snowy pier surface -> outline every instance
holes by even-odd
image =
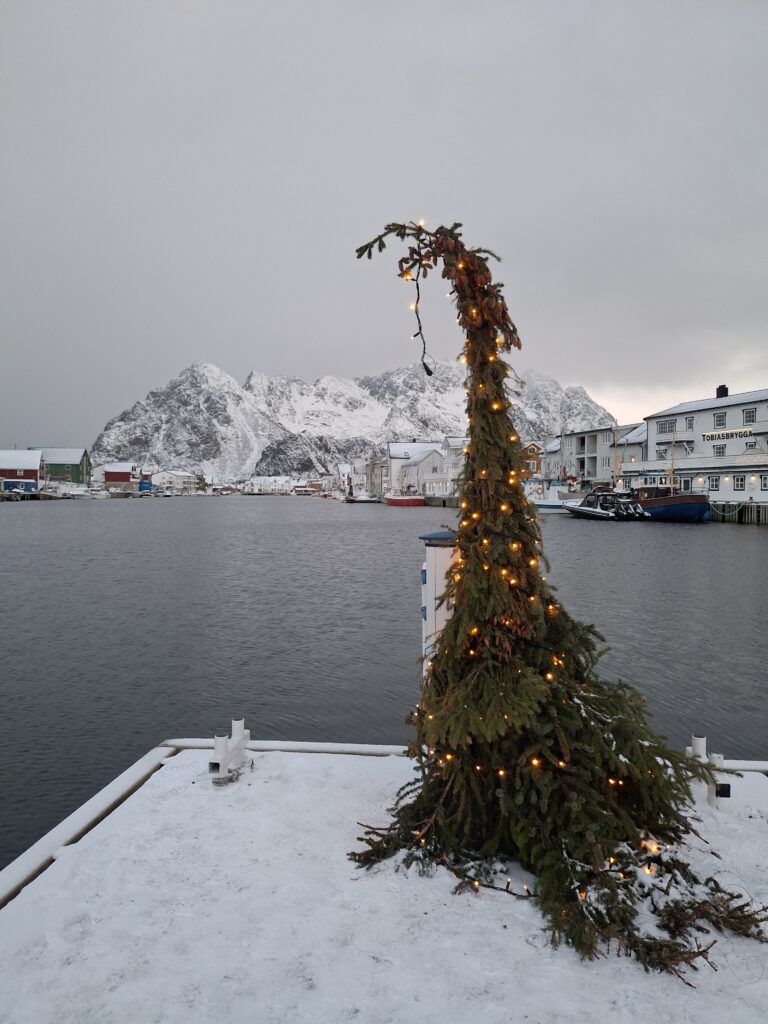
[[[360,831],[355,822],[384,823],[395,790],[410,777],[411,763],[386,748],[358,748],[347,756],[308,750],[251,750],[253,763],[233,785],[213,786],[209,775],[210,743],[163,759],[158,770],[80,840],[57,850],[53,862],[0,911],[0,1023],[5,1024],[151,1024],[247,1020],[260,1024],[361,1022],[365,1024],[460,1024],[477,1018],[485,1024],[558,1024],[580,1020],[629,1024],[650,1020],[680,1022],[727,1020],[745,1024],[763,1023],[768,1003],[768,945],[721,936],[711,957],[718,967],[689,973],[694,990],[670,976],[648,975],[635,963],[615,956],[586,964],[567,948],[551,949],[535,905],[492,892],[451,896],[454,880],[443,870],[428,878],[396,871],[393,863],[365,873],[346,859]],[[768,899],[768,821],[758,788],[768,780],[759,775],[741,799],[721,800],[718,810],[700,801],[701,831],[723,860],[715,859],[707,845],[692,836],[690,854],[694,868],[764,902]]]

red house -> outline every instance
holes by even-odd
[[[7,491],[21,490],[29,492],[38,491],[45,477],[45,469],[41,450],[29,449],[25,450],[0,450],[0,489]]]
[[[137,491],[141,476],[138,465],[128,463],[112,463],[104,465],[104,486],[107,490],[114,489],[126,491]]]

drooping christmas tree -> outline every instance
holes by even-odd
[[[349,855],[367,867],[403,850],[406,865],[449,867],[459,879],[458,888],[497,887],[497,871],[504,861],[517,861],[537,877],[535,897],[556,942],[566,941],[587,957],[597,956],[611,940],[646,966],[675,971],[708,956],[711,945],[698,940],[707,927],[759,938],[767,913],[722,890],[713,879],[701,883],[675,848],[691,829],[691,782],[712,783],[710,768],[669,748],[649,727],[643,698],[627,684],[602,682],[596,675],[599,635],[567,614],[541,571],[546,568],[535,512],[523,493],[525,457],[513,422],[504,353],[521,346],[499,284],[493,281],[487,250],[466,248],[456,225],[431,231],[414,222],[393,225],[357,251],[358,258],[383,250],[390,235],[408,244],[399,264],[399,277],[415,283],[416,338],[424,339],[420,311],[420,282],[438,267],[450,283],[465,341],[461,359],[467,366],[469,440],[460,490],[457,556],[446,579],[445,596],[453,610],[426,668],[420,701],[409,718],[416,730],[409,752],[417,764],[417,777],[399,792],[387,827],[365,826],[364,848]],[[642,903],[655,915],[656,930],[650,935],[638,926],[637,907]]]

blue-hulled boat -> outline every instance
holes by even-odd
[[[710,517],[709,498],[705,494],[683,493],[672,493],[671,487],[655,486],[647,486],[633,491],[633,499],[639,503],[653,521],[693,523],[708,522]]]

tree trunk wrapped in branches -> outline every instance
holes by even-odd
[[[504,353],[521,346],[499,283],[493,282],[487,250],[466,248],[456,225],[429,231],[420,223],[392,224],[357,252],[358,258],[383,250],[390,235],[408,244],[399,264],[399,277],[416,285],[415,311],[424,367],[429,372],[419,306],[420,282],[438,267],[450,283],[465,341],[461,360],[467,364],[468,443],[461,484],[456,559],[447,577],[444,598],[453,609],[426,667],[420,702],[409,717],[416,733],[408,751],[417,764],[417,777],[398,793],[390,824],[382,828],[366,827],[363,849],[349,855],[366,868],[398,852],[424,870],[444,864],[460,879],[456,889],[489,887],[512,891],[497,878],[504,860],[515,860],[537,877],[536,892],[518,894],[536,899],[556,944],[564,940],[586,957],[596,957],[610,940],[649,967],[675,971],[710,955],[696,938],[707,926],[759,938],[766,915],[709,882],[700,882],[674,849],[691,829],[691,782],[712,782],[710,768],[671,749],[650,729],[643,697],[627,684],[602,682],[596,674],[600,634],[570,617],[544,576],[546,568],[535,511],[524,495],[525,455],[513,421]],[[651,909],[661,933],[642,934],[636,919],[640,901]]]

